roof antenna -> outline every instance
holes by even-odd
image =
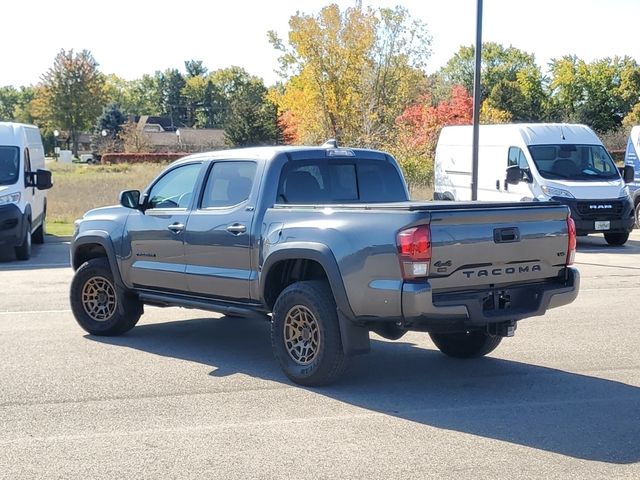
[[[324,148],[338,148],[337,140],[335,139],[329,139],[321,146]]]
[[[566,140],[563,129],[563,126],[562,125],[560,126],[561,130],[561,138],[562,140]]]

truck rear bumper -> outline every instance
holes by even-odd
[[[556,278],[543,282],[527,284],[497,286],[485,289],[456,292],[438,293],[434,294],[428,282],[420,283],[405,282],[402,289],[402,309],[404,322],[409,329],[413,327],[445,326],[449,323],[459,325],[465,325],[470,327],[519,320],[530,317],[543,315],[548,309],[570,304],[578,295],[580,280],[579,272],[574,268],[568,267],[561,278]]]

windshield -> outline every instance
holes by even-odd
[[[621,178],[619,172],[613,161],[604,147],[600,145],[563,145],[537,145],[529,146],[529,150],[540,175],[547,179],[564,179],[582,181],[612,180]]]
[[[0,185],[10,185],[16,183],[18,179],[20,163],[19,158],[19,148],[14,146],[0,146]]]

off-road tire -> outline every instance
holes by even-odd
[[[431,340],[442,353],[448,356],[458,358],[476,358],[486,355],[496,349],[502,340],[502,337],[493,335],[481,330],[456,333],[430,333]]]
[[[326,385],[335,381],[342,375],[347,366],[347,358],[343,351],[336,304],[329,285],[322,281],[301,281],[288,286],[279,296],[274,306],[271,324],[271,340],[273,353],[287,377],[297,384],[308,386],[317,386]],[[296,343],[286,341],[287,337],[291,340],[292,335],[296,336]],[[300,351],[305,352],[305,347],[308,354],[299,355]],[[296,345],[304,345],[306,341],[308,346],[296,347]],[[307,328],[306,335],[303,328]]]
[[[115,336],[120,335],[132,329],[138,321],[142,313],[141,303],[136,299],[123,295],[118,295],[110,266],[108,261],[105,257],[91,259],[84,263],[76,272],[71,283],[70,294],[70,302],[72,311],[77,322],[84,330],[93,335],[102,336]]]
[[[29,221],[26,226],[24,235],[23,236],[22,243],[14,248],[15,255],[18,260],[29,260],[31,256],[32,242],[31,224]]]
[[[629,233],[620,232],[618,233],[604,233],[604,237],[607,243],[611,246],[621,246],[625,244],[629,237]]]

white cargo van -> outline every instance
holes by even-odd
[[[45,191],[52,186],[51,173],[45,169],[44,150],[38,127],[16,123],[0,122],[0,248],[14,248],[17,259],[26,260],[31,256],[31,242],[40,243],[44,242],[47,201]]]
[[[571,124],[505,124],[501,125],[481,125],[479,133],[478,200],[493,201],[557,201],[569,206],[579,235],[602,232],[609,245],[621,245],[625,243],[634,224],[633,207],[626,184],[633,181],[633,167],[626,166],[620,171],[594,132],[588,126]],[[437,146],[434,169],[434,200],[471,200],[472,126],[443,127]]]

